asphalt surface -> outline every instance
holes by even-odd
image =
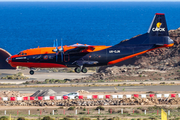
[[[21,72],[26,76],[30,78],[29,80],[8,80],[0,79],[0,83],[4,83],[19,84],[24,83],[26,81],[36,80],[40,81],[44,81],[46,79],[58,79],[62,80],[67,79],[73,79],[78,78],[87,77],[92,74],[93,74],[93,72],[89,72],[85,74],[86,73],[65,73],[61,72],[63,73],[58,72],[58,73],[49,72],[44,70],[45,71],[35,71],[35,74],[34,75],[30,75],[29,73],[29,69],[25,70],[12,70],[0,69],[0,78],[5,76],[10,75],[17,74],[15,73]]]
[[[81,89],[91,92],[112,92],[116,91],[119,92],[123,91],[121,92],[146,91],[180,91],[180,86],[176,85],[178,86],[172,85],[174,86],[120,86],[112,87],[114,86],[96,87],[41,87],[41,85],[40,84],[38,88],[0,88],[0,92],[2,90],[7,90],[20,91],[20,93],[33,93],[38,90],[51,89],[57,92],[57,93],[64,92],[74,92],[78,90],[83,90]],[[31,79],[29,80],[34,80],[43,81],[46,79],[62,79],[62,80],[66,78],[71,79],[86,77],[94,73],[90,73],[90,72],[85,74],[83,73],[78,74],[76,73],[52,73],[54,72],[49,73],[46,71],[36,71],[34,75],[29,75],[29,70],[2,70],[1,68],[0,73],[0,78],[4,76],[10,75],[13,74],[20,72],[25,73],[23,74]],[[28,80],[4,80],[0,79],[0,83],[7,83],[16,84],[20,84]],[[164,82],[162,81],[147,81],[145,82],[142,83],[152,83]],[[98,84],[123,84],[124,82],[120,83],[95,83]],[[171,82],[180,83],[180,81],[165,81],[166,83],[169,82],[169,83]],[[132,84],[139,84],[139,82],[130,82]],[[49,84],[43,84],[43,86],[47,85]],[[80,83],[75,83],[78,84],[82,84]],[[129,82],[125,82],[128,83],[130,83]],[[88,83],[83,83],[86,84]]]
[[[91,92],[115,92],[113,91],[122,92],[129,92],[138,91],[136,92],[141,91],[180,91],[180,86],[176,85],[172,86],[125,86],[109,87],[47,87],[31,88],[0,88],[0,91],[4,90],[8,90],[19,91],[21,93],[33,93],[38,90],[51,89],[58,93],[63,92],[74,92],[78,90],[83,90],[81,89]]]

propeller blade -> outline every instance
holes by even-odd
[[[56,38],[56,51],[57,49],[56,54],[56,63],[58,60],[58,51],[59,53],[58,46],[58,42]]]
[[[63,46],[63,42],[61,38],[61,60],[63,63],[63,58],[64,56],[63,55],[64,51]]]
[[[58,49],[58,42],[56,38],[56,49]]]
[[[56,47],[56,44],[54,39],[54,42],[53,47]]]

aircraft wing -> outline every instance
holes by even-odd
[[[65,54],[75,54],[83,52],[88,53],[94,50],[95,48],[92,46],[77,46],[73,49],[72,49],[65,51],[64,55]]]

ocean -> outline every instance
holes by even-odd
[[[125,39],[129,39],[134,36],[140,34],[146,33],[150,25],[155,13],[165,13],[168,29],[177,29],[180,25],[180,2],[0,2],[0,47],[6,50],[12,54],[16,54],[23,50],[31,48],[42,47],[49,47],[53,46],[54,40],[57,39],[60,45],[61,38],[63,41],[63,45],[71,45],[77,43],[87,44],[92,45],[114,45]]]

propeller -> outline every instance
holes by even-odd
[[[63,63],[63,55],[64,53],[63,42],[61,38],[61,51],[60,49],[61,53],[61,60]]]
[[[58,60],[58,55],[60,51],[61,53],[61,60],[63,63],[63,55],[64,51],[63,46],[63,42],[61,38],[61,47],[62,48],[58,49],[58,43],[57,39],[55,40],[54,41],[54,45],[53,46],[57,48],[52,51],[55,52],[56,52],[56,63]]]
[[[58,45],[57,38],[56,41],[56,63],[58,60],[58,53],[59,55]]]
[[[54,39],[54,42],[53,47],[56,47],[56,44]]]

